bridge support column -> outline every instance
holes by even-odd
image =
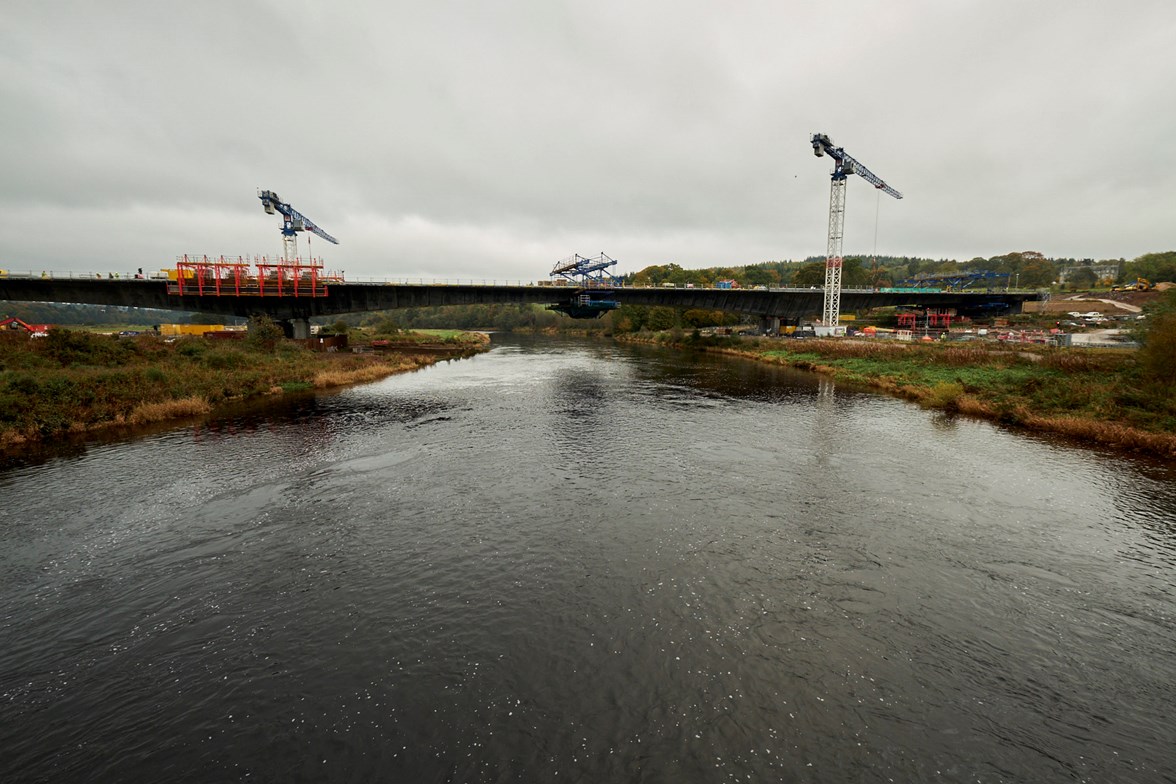
[[[293,318],[288,322],[290,325],[290,338],[302,340],[310,338],[310,327],[309,320],[305,318]]]
[[[761,332],[765,334],[779,334],[780,324],[780,318],[775,316],[762,316],[760,319]]]
[[[309,320],[305,318],[289,318],[277,322],[281,328],[285,337],[296,339],[306,339],[310,337],[310,329]]]

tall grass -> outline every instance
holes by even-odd
[[[433,362],[430,358],[423,356],[402,357],[394,355],[379,364],[366,363],[358,367],[333,369],[320,372],[314,375],[312,386],[321,389],[374,381],[396,373],[414,369]]]
[[[139,425],[207,414],[211,411],[211,405],[206,399],[199,397],[184,398],[152,403],[143,403],[135,406],[126,418],[126,422],[131,425]]]
[[[137,425],[203,414],[222,402],[272,394],[286,390],[324,388],[372,380],[436,361],[430,356],[404,357],[396,353],[332,354],[312,352],[297,344],[281,341],[269,350],[264,343],[210,341],[201,337],[183,338],[170,344],[154,336],[125,338],[53,329],[46,339],[0,337],[0,445],[47,437],[59,432],[83,432],[113,425]]]

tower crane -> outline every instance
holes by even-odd
[[[308,231],[336,245],[340,242],[318,227],[310,220],[293,208],[290,204],[283,202],[279,196],[273,191],[266,190],[257,192],[266,213],[271,215],[277,212],[283,215],[283,225],[282,230],[285,261],[293,263],[297,256],[296,233],[300,231]]]
[[[814,153],[818,158],[828,154],[835,162],[831,183],[828,238],[822,322],[825,326],[836,329],[839,322],[842,268],[843,264],[842,247],[847,177],[851,174],[857,174],[876,188],[899,200],[903,195],[888,185],[840,147],[835,147],[827,135],[818,133],[812,135],[811,140]]]

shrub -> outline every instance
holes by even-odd
[[[245,357],[239,352],[231,349],[222,349],[209,352],[204,355],[203,361],[206,366],[212,369],[234,369],[242,367],[247,364]]]
[[[98,335],[87,332],[56,328],[50,330],[47,336],[36,343],[36,349],[63,367],[76,366],[115,366],[125,363],[133,353],[129,346],[121,343],[116,336]]]
[[[393,336],[399,334],[401,330],[395,318],[390,315],[384,315],[373,327],[373,333],[378,336]]]
[[[932,387],[922,399],[922,403],[929,407],[951,411],[958,411],[960,399],[964,396],[965,392],[963,385],[957,382],[939,382]]]
[[[37,378],[27,373],[14,373],[7,378],[6,385],[8,390],[17,395],[28,397],[32,397],[40,394],[40,384]]]
[[[184,337],[179,342],[176,348],[176,352],[180,355],[186,357],[200,357],[208,348],[208,342],[201,338]]]
[[[250,348],[266,352],[272,352],[277,344],[284,336],[283,329],[267,315],[262,314],[250,318],[248,326],[248,333],[246,341]]]

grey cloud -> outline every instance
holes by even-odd
[[[62,4],[10,3],[0,14],[0,126],[7,143],[0,153],[0,267],[104,269],[115,263],[154,267],[184,252],[277,252],[277,222],[260,210],[253,189],[272,188],[343,241],[340,246],[314,248],[354,275],[542,277],[558,257],[604,250],[632,270],[652,263],[739,264],[824,253],[829,163],[811,157],[808,134],[824,131],[906,195],[883,204],[863,182],[850,185],[845,250],[886,253],[965,259],[1031,248],[1053,256],[1129,257],[1171,248],[1170,216],[1176,111],[1164,97],[1176,73],[1176,13],[1168,3],[1134,0],[1117,6],[1058,2],[741,3],[667,2],[466,2],[301,4],[251,2]]]

